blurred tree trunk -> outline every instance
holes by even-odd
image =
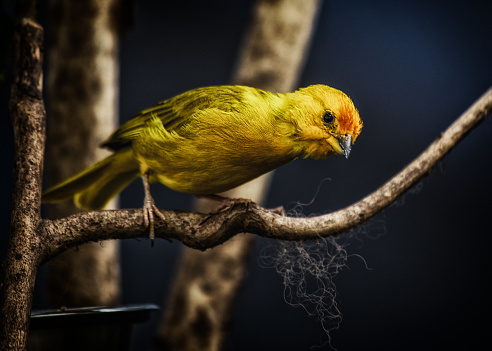
[[[171,296],[167,304],[167,308],[156,337],[155,350],[221,350],[231,318],[232,308],[243,279],[248,255],[254,242],[254,237],[250,235],[242,235],[233,238],[220,246],[205,252],[185,248],[183,254]],[[275,92],[286,92],[294,89],[303,65],[319,5],[319,0],[258,0],[240,57],[234,83],[252,86]],[[249,198],[261,204],[265,199],[272,173],[269,173],[249,183],[228,192],[222,195],[233,198]],[[201,199],[196,206],[198,211],[209,211],[218,204]]]
[[[118,74],[119,70],[118,57],[118,39],[120,32],[121,12],[124,0],[100,0],[78,1],[50,0],[50,42],[48,56],[48,105],[47,179],[52,184],[67,178],[105,157],[109,152],[98,147],[116,128],[118,116]],[[50,307],[71,306],[116,305],[120,300],[119,242],[115,241],[108,241],[100,243],[90,243],[64,253],[49,263],[48,294]],[[50,206],[50,218],[64,217],[79,211],[70,201]],[[113,200],[107,208],[117,208],[117,200]]]

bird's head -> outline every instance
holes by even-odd
[[[324,85],[312,85],[287,95],[290,107],[289,112],[290,118],[295,127],[295,131],[292,137],[302,156],[318,159],[325,158],[335,154],[340,154],[348,158],[352,145],[360,134],[363,125],[358,112],[350,98],[341,91]]]

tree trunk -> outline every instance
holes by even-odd
[[[4,278],[1,290],[0,325],[0,350],[24,350],[27,345],[27,336],[29,331],[30,315],[35,279],[41,259],[43,241],[37,234],[41,222],[40,211],[45,133],[45,120],[46,116],[42,94],[42,84],[43,41],[44,31],[38,24],[29,19],[24,18],[17,26],[14,41],[14,72],[9,109],[14,130],[15,150],[14,163],[14,178],[9,243],[5,261],[2,265]]]
[[[254,237],[250,235],[240,235],[219,246],[204,252],[185,248],[173,290],[170,297],[167,310],[157,334],[154,350],[220,350],[224,340],[231,317],[231,313],[238,291],[242,284],[248,255],[254,242]],[[240,55],[239,64],[233,83],[252,86],[275,92],[287,92],[294,88],[301,71],[319,4],[319,0],[284,0],[276,1],[258,0],[255,8],[254,17],[246,39],[245,45]],[[261,204],[264,200],[273,172],[222,195],[233,198],[249,198]],[[205,200],[199,200],[198,211],[209,211],[218,204]]]
[[[47,160],[47,179],[52,184],[67,178],[106,156],[110,153],[98,146],[116,129],[118,112],[118,44],[119,28],[114,25],[120,20],[116,16],[121,0],[97,1],[74,1],[52,0],[50,6],[51,20],[51,38],[48,67],[48,94],[49,98]],[[64,253],[49,263],[48,294],[50,307],[73,306],[116,305],[120,300],[119,242],[115,241],[107,241],[102,243],[90,243]],[[50,218],[62,218],[79,211],[71,201],[50,206]],[[107,208],[117,208],[117,200],[113,200]]]

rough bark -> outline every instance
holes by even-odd
[[[109,154],[107,150],[100,148],[100,144],[116,129],[118,112],[118,29],[115,25],[118,21],[116,8],[120,6],[121,0],[100,1],[95,0],[78,2],[74,1],[52,0],[50,4],[51,23],[47,86],[49,98],[47,160],[47,181],[53,184],[63,180],[93,164]],[[120,284],[119,245],[117,241],[110,241],[102,244],[90,243],[66,252],[50,262],[48,280],[48,303],[50,307],[73,306],[117,305],[120,300]],[[49,212],[51,218],[62,218],[79,211],[70,200],[62,203],[50,205]],[[116,199],[109,204],[107,208],[118,208]]]
[[[223,244],[205,252],[185,248],[164,317],[157,334],[155,346],[155,350],[220,350],[232,317],[233,306],[243,281],[248,255],[254,243],[254,237],[241,235]],[[318,0],[291,0],[271,1],[259,0],[256,4],[251,24],[245,39],[244,46],[239,56],[237,71],[233,83],[252,86],[275,92],[287,92],[293,89],[302,69],[318,6]],[[273,172],[221,195],[233,198],[247,198],[261,204],[265,197]],[[207,213],[211,211],[217,204],[209,200],[199,199],[196,210]]]
[[[8,252],[3,266],[4,274],[0,313],[2,321],[0,329],[0,350],[22,350],[26,348],[34,285],[42,251],[42,239],[36,235],[41,221],[40,212],[45,134],[45,119],[46,115],[42,97],[43,29],[31,20],[23,19],[17,27],[14,40],[15,48],[13,82],[9,107],[14,131],[15,142],[13,199]]]

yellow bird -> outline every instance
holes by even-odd
[[[338,153],[348,158],[353,143],[361,132],[362,124],[358,111],[349,97],[339,90],[323,85],[313,85],[291,93],[277,94],[246,86],[216,86],[193,89],[171,98],[143,111],[120,126],[102,146],[114,150],[113,154],[76,175],[48,189],[42,196],[44,202],[54,202],[72,198],[78,207],[89,210],[103,208],[107,202],[137,177],[142,176],[145,191],[144,210],[145,224],[150,226],[150,238],[154,235],[154,213],[163,218],[150,195],[149,182],[159,182],[176,191],[209,197],[240,185],[299,157],[322,159]]]

